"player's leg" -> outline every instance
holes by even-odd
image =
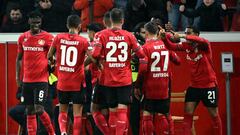
[[[73,131],[73,135],[79,135],[81,130],[82,124],[82,111],[83,107],[82,104],[73,104],[73,114],[74,118]]]
[[[203,103],[207,108],[210,115],[212,119],[213,133],[213,135],[222,135],[222,125],[220,116],[218,110],[218,89],[215,87],[211,88],[208,88],[204,90]]]
[[[71,97],[73,104],[73,114],[74,118],[73,129],[73,135],[79,135],[82,128],[82,119],[83,105],[86,101],[86,92],[84,88],[82,87],[81,86],[81,91],[77,91],[71,92]]]
[[[48,87],[48,83],[35,83],[34,86],[35,84],[34,95],[34,106],[36,113],[39,117],[42,123],[46,129],[49,135],[54,135],[55,133],[53,126],[51,122],[51,120],[49,116],[44,109],[43,103],[44,104],[46,100],[46,98],[48,98],[50,97],[47,97]]]
[[[36,135],[37,129],[37,122],[35,110],[34,105],[34,89],[32,83],[23,83],[23,95],[22,99],[21,99],[24,105],[26,105],[27,121],[27,129],[28,135]]]
[[[58,90],[58,99],[60,103],[59,107],[59,111],[58,122],[61,134],[62,135],[66,135],[67,133],[67,129],[68,113],[68,105],[70,101],[69,96],[70,98],[70,96],[69,92],[66,92]]]
[[[103,114],[101,113],[101,109],[100,105],[101,105],[105,104],[106,106],[105,97],[103,91],[104,93],[105,89],[104,86],[99,85],[97,84],[94,88],[92,97],[91,110],[92,115],[96,125],[100,130],[103,134],[109,134],[109,129],[108,124]],[[97,132],[97,129],[96,130]]]
[[[143,111],[143,119],[142,126],[143,130],[142,130],[144,135],[153,135],[154,131],[153,116],[150,112],[146,111]]]
[[[125,86],[117,88],[117,98],[118,102],[117,113],[116,132],[116,135],[120,135],[127,134],[128,132],[129,123],[128,118],[128,106],[131,102],[131,95],[132,85],[128,85],[130,86]],[[114,90],[113,90],[114,92],[116,91]]]
[[[117,134],[116,130],[117,122],[118,119],[116,118],[118,117],[117,112],[118,101],[117,88],[113,87],[105,87],[104,90],[103,95],[105,96],[106,100],[106,104],[108,105],[109,109],[109,116],[108,120],[109,130],[109,135],[115,135]]]
[[[130,106],[130,124],[132,131],[133,135],[139,135],[140,121],[140,110],[141,102],[137,99],[136,98],[134,95],[135,94],[131,94],[133,95],[132,98],[132,102]]]
[[[184,133],[185,135],[189,135],[193,134],[191,132],[193,119],[193,115],[196,108],[200,100],[201,93],[200,92],[201,89],[190,87],[187,90],[187,92],[185,98],[184,115]]]
[[[171,120],[169,123],[168,116],[170,108],[170,98],[166,98],[168,99],[154,100],[153,101],[153,109],[154,107],[153,111],[156,112],[157,112],[154,118],[154,124],[156,131],[156,135],[163,135],[173,133],[171,132],[170,131],[170,126]]]

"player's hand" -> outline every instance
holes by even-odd
[[[172,22],[167,22],[169,23],[165,24],[165,28],[168,33],[170,31],[173,30],[173,27],[171,23]]]
[[[22,83],[19,78],[16,78],[16,81],[17,87],[20,87]]]
[[[222,9],[224,10],[228,9],[227,8],[226,4],[222,3],[224,4],[221,4]]]
[[[134,91],[134,95],[136,99],[140,100],[141,96],[141,92],[139,88],[135,88]]]
[[[159,29],[159,34],[160,38],[164,39],[166,35],[165,29],[164,29],[160,27],[159,26],[160,31]]]
[[[55,68],[55,61],[50,61],[49,59],[48,64],[48,69],[49,73],[50,73],[54,72]]]
[[[184,5],[180,5],[179,10],[180,12],[184,12],[185,8],[185,6]]]

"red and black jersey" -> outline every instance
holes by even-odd
[[[49,33],[45,31],[41,31],[41,32],[35,35],[32,35],[30,31],[24,32],[26,33],[21,34],[18,40],[18,53],[22,53],[23,55],[23,64],[24,62],[23,71],[23,82],[48,82],[48,75],[49,77],[48,70],[48,63],[47,54],[53,39],[53,36]]]
[[[116,87],[130,85],[132,82],[131,65],[130,67],[131,56],[131,52],[134,51],[140,57],[144,57],[144,54],[141,47],[138,44],[136,39],[133,34],[127,31],[119,29],[106,29],[96,34],[94,39],[95,45],[93,53],[93,57],[95,58],[102,59],[103,63],[103,70],[101,74],[100,80],[100,84],[105,86]]]
[[[143,48],[145,55],[146,55],[144,59],[140,59],[140,63],[139,76],[137,83],[139,83],[140,78],[143,77],[142,88],[143,93],[146,98],[149,99],[165,99],[169,98],[169,86],[171,75],[171,70],[170,61],[174,62],[175,64],[179,64],[179,59],[175,52],[171,51],[168,50],[162,41],[163,40],[154,39],[146,40],[146,42],[143,46]]]
[[[56,48],[56,63],[58,78],[57,88],[60,90],[65,91],[69,90],[72,91],[79,91],[83,82],[84,78],[84,64],[83,64],[85,57],[86,52],[88,49],[88,40],[77,34],[62,33],[64,34],[58,34],[54,39],[52,46]]]
[[[190,86],[192,87],[199,88],[204,88],[215,87],[217,83],[216,75],[214,70],[212,58],[212,52],[211,47],[209,41],[203,38],[197,36],[191,35],[187,35],[186,37],[187,43],[181,44],[183,45],[173,43],[169,40],[170,36],[171,35],[167,35],[166,39],[163,41],[165,42],[167,47],[172,50],[186,51],[186,59],[187,59],[190,66],[191,78],[191,82]]]

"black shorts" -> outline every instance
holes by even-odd
[[[151,113],[156,113],[167,114],[169,113],[170,105],[170,100],[169,98],[167,99],[163,99],[159,100],[155,99],[144,99],[143,102],[143,109]]]
[[[218,91],[217,87],[207,88],[199,88],[189,87],[187,90],[187,92],[185,98],[185,102],[195,102],[199,103],[201,100],[205,106],[208,107],[217,107],[218,105]]]
[[[131,103],[131,97],[132,85],[117,87],[110,87],[99,85],[97,85],[94,89],[92,101],[94,102],[92,103],[101,104],[103,106],[107,106],[108,108],[112,108],[117,107],[118,104],[122,104],[127,105]]]
[[[82,88],[81,87],[81,91],[64,91],[58,90],[58,95],[59,103],[62,104],[69,104],[71,102],[74,104],[84,104],[86,101],[86,89]]]
[[[46,99],[48,95],[48,83],[46,82],[39,82],[35,83],[23,83],[22,87],[23,89],[23,97],[21,98],[21,102],[22,101],[24,105],[32,105],[37,104],[44,105],[44,104],[46,101]]]

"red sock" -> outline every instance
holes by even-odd
[[[68,131],[66,130],[67,126],[67,113],[65,112],[60,112],[58,119],[59,126],[61,133]]]
[[[153,135],[154,131],[153,118],[153,116],[149,115],[147,116],[143,116],[143,126],[142,124],[144,135]]]
[[[127,109],[123,108],[119,109],[117,109],[117,116],[116,131],[116,135],[122,135],[127,134],[128,130],[128,120],[127,113]]]
[[[169,113],[167,119],[169,123],[169,131],[170,131],[169,135],[174,135],[174,123],[172,119],[172,115],[170,114]]]
[[[28,135],[36,135],[37,127],[36,115],[27,115],[27,127]]]
[[[89,120],[87,118],[86,124],[87,132],[89,135],[93,135],[93,129]]]
[[[81,130],[81,134],[85,135],[86,133],[87,135],[86,130],[86,117],[82,117],[82,123]]]
[[[116,133],[116,128],[117,116],[117,112],[111,112],[110,110],[109,114],[109,118],[108,122],[109,126],[110,135],[115,135]]]
[[[44,111],[40,116],[39,114],[39,117],[42,123],[46,129],[49,135],[54,135],[55,133],[53,126],[51,122],[51,120],[48,114]]]
[[[222,135],[222,126],[221,119],[219,115],[218,113],[216,117],[212,117],[213,124],[213,128],[214,134],[212,135]]]
[[[109,128],[107,123],[104,117],[101,113],[102,112],[95,112],[92,114],[96,125],[104,135],[108,135],[109,133]]]
[[[80,135],[80,133],[82,125],[82,120],[81,116],[74,116],[74,120],[73,131],[73,135]]]
[[[194,115],[185,113],[184,116],[184,135],[191,135],[192,134],[191,130],[192,128],[193,116]]]
[[[160,115],[156,114],[154,120],[155,122],[154,123],[155,131],[156,135],[168,135],[169,133],[169,126],[168,121],[165,115]]]

